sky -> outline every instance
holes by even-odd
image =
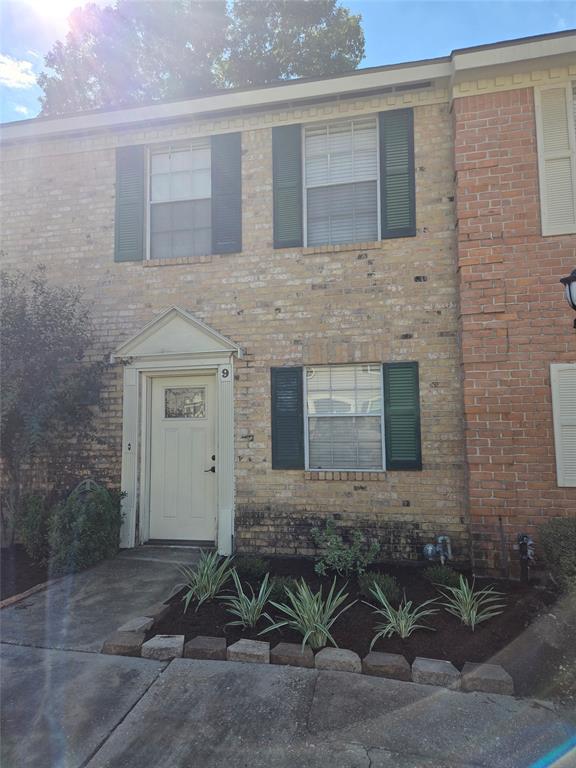
[[[366,44],[366,56],[360,67],[390,64],[448,55],[454,49],[576,28],[576,3],[571,0],[342,0],[342,4],[362,15]],[[67,16],[74,7],[83,3],[78,0],[0,0],[0,122],[33,118],[40,110],[39,98],[40,90],[36,84],[36,77],[43,68],[44,57],[55,41],[64,38],[67,28]],[[100,5],[111,4],[113,0],[96,0]]]

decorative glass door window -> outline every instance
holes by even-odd
[[[344,365],[340,366],[323,366],[306,368],[306,397],[308,440],[308,465],[309,469],[344,470],[383,470],[383,445],[382,368],[378,365]]]
[[[176,258],[209,254],[211,250],[211,152],[209,143],[203,140],[184,147],[171,148],[151,153],[150,159],[150,259]]]
[[[304,129],[304,183],[305,187],[307,242],[308,246],[369,241],[376,241],[379,237],[378,194],[378,140],[377,119],[373,117],[309,126]]]
[[[206,418],[206,410],[205,387],[194,388],[186,387],[175,388],[165,389],[165,418],[169,419],[174,418],[183,419]]]

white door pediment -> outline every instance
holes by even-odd
[[[184,310],[175,306],[167,309],[145,326],[142,330],[118,347],[112,355],[112,359],[125,358],[142,358],[221,354],[234,352],[241,358],[241,350],[236,344]]]

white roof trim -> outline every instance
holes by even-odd
[[[116,128],[127,128],[156,121],[177,120],[222,112],[256,108],[266,109],[288,103],[292,105],[300,101],[342,96],[367,93],[394,86],[398,87],[422,82],[455,78],[483,68],[515,64],[545,57],[574,54],[576,50],[576,30],[453,51],[450,57],[427,60],[356,71],[347,75],[310,80],[294,81],[284,84],[245,90],[233,90],[206,97],[109,111],[101,111],[50,118],[37,118],[0,125],[0,141],[32,140],[76,133],[83,133]]]
[[[497,66],[532,60],[538,58],[568,54],[576,55],[576,31],[572,34],[553,37],[547,39],[531,40],[515,43],[513,40],[510,44],[484,49],[467,49],[457,50],[452,53],[455,73],[467,70],[493,66]]]
[[[111,355],[111,361],[114,362],[120,359],[133,357],[132,353],[139,344],[154,334],[154,330],[161,328],[174,317],[178,316],[184,319],[193,327],[197,329],[226,349],[231,353],[236,353],[240,359],[243,355],[243,349],[229,339],[181,308],[175,305],[167,308],[149,322],[135,334],[121,344]],[[183,353],[168,353],[169,356],[181,357]],[[158,357],[159,353],[154,353],[151,357]],[[208,350],[202,354],[211,354]],[[195,354],[192,349],[189,354]]]
[[[118,127],[127,127],[157,120],[172,120],[197,116],[202,114],[259,107],[265,108],[289,102],[342,95],[371,90],[450,76],[451,72],[450,62],[446,62],[389,68],[366,72],[359,70],[347,76],[302,82],[295,82],[249,90],[234,90],[207,97],[110,111],[93,112],[64,117],[33,119],[0,125],[0,140],[7,141],[56,136],[73,132],[81,132]]]

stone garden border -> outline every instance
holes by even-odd
[[[107,654],[139,657],[167,661],[177,658],[229,661],[297,666],[322,670],[341,671],[438,686],[466,692],[481,692],[493,694],[514,695],[513,678],[498,664],[466,662],[461,672],[449,661],[417,657],[411,666],[403,655],[372,651],[363,658],[351,650],[326,647],[314,654],[311,648],[297,644],[281,642],[271,649],[268,642],[243,638],[227,647],[225,638],[217,637],[197,636],[185,643],[184,635],[154,635],[146,642],[146,634],[169,612],[171,605],[159,602],[137,617],[127,622],[104,642],[101,652]]]

